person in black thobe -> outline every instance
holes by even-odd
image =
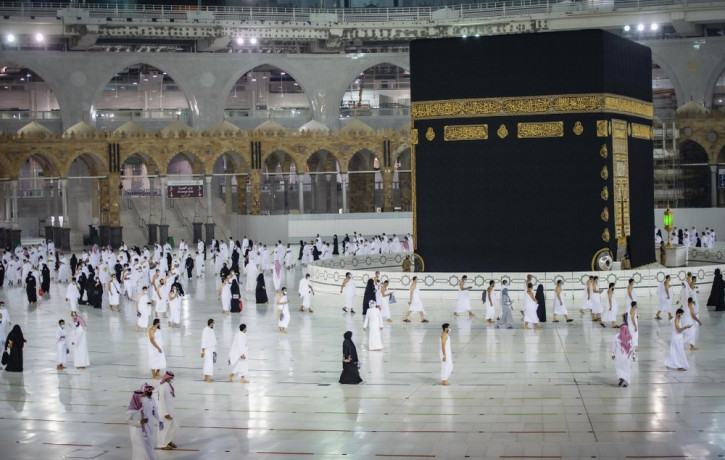
[[[715,273],[712,286],[711,292],[707,302],[707,306],[714,306],[716,311],[725,311],[725,281],[723,280],[723,276],[720,269],[715,269]]]
[[[352,332],[347,330],[344,334],[343,349],[343,359],[342,361],[343,369],[339,379],[339,383],[344,384],[358,384],[362,382],[358,368],[358,358],[355,345],[352,341]]]
[[[79,304],[86,305],[88,302],[82,299],[86,290],[88,277],[82,271],[77,280],[78,285],[79,289]],[[88,296],[86,292],[86,299],[88,299]]]
[[[76,269],[78,264],[78,260],[75,254],[72,254],[70,261],[71,274],[71,278],[72,277],[76,275]]]
[[[103,286],[99,279],[95,278],[92,285],[91,289],[89,289],[88,296],[89,302],[93,307],[98,309],[102,308],[102,304]]]
[[[231,300],[230,313],[241,313],[240,304],[240,289],[239,284],[236,278],[233,278],[232,283],[230,288],[231,294]]]
[[[23,372],[23,348],[26,341],[20,328],[20,326],[16,324],[8,335],[6,342],[5,340],[3,351],[8,350],[9,352],[9,359],[6,365],[5,371],[12,372]]]
[[[235,272],[236,273],[240,273],[239,266],[239,261],[240,255],[239,251],[235,247],[233,251],[231,256],[232,264],[231,270]]]
[[[256,280],[255,299],[257,304],[264,304],[268,303],[268,298],[266,288],[265,281],[263,273],[259,273]]]
[[[223,263],[223,265],[221,269],[220,270],[220,277],[223,282],[226,279],[230,272],[230,269],[228,268],[226,263]]]
[[[300,241],[300,247],[298,260],[301,261],[303,256],[304,244],[304,243],[301,239]]]
[[[546,311],[544,290],[543,285],[539,284],[536,291],[535,297],[538,303],[537,314],[540,323],[546,322]]]
[[[335,255],[339,255],[338,238],[339,237],[335,234],[333,237],[333,250],[332,254]]]
[[[374,284],[374,280],[371,278],[369,278],[364,293],[362,309],[363,313],[363,317],[366,314],[369,307],[369,302],[376,300],[376,293]]]
[[[123,266],[118,260],[114,266],[114,271],[116,275],[116,279],[120,282],[122,282],[123,278],[121,277],[123,269]]]
[[[37,281],[31,270],[28,274],[25,280],[26,289],[26,293],[30,308],[31,307],[35,307],[38,299],[37,297],[38,291]]]
[[[187,275],[188,279],[192,279],[192,273],[194,266],[194,261],[191,255],[192,254],[188,254],[186,259],[185,262],[185,268],[187,272]]]
[[[1,288],[4,284],[5,272],[5,266],[3,262],[1,260],[0,263],[0,286]]]

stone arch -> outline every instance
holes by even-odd
[[[351,83],[362,73],[371,68],[385,64],[397,66],[407,72],[410,72],[410,62],[407,54],[400,57],[392,56],[387,56],[383,57],[373,56],[367,60],[357,60],[347,69],[345,69],[345,73],[340,76],[340,86],[330,93],[336,95],[335,100],[339,102],[343,100],[346,93]]]
[[[410,71],[400,66],[385,60],[368,66],[357,75],[347,82],[346,88],[339,101],[341,107],[345,107],[340,116],[365,116],[370,109],[388,109],[392,111],[396,108],[410,107]]]
[[[204,174],[206,170],[204,164],[198,156],[189,150],[180,150],[175,154],[171,154],[166,163],[166,168],[163,170],[165,175],[169,176],[174,174],[189,175],[199,175]],[[180,158],[188,162],[190,169],[190,174],[184,170],[183,174],[180,170],[178,172],[170,171],[172,162],[178,158]]]
[[[393,195],[393,206],[403,211],[410,211],[412,199],[412,187],[411,158],[412,152],[410,146],[405,146],[397,152],[398,154],[394,160]]]
[[[336,155],[329,150],[325,149],[318,149],[305,158],[305,165],[307,166],[307,170],[311,172],[337,172],[342,166]]]
[[[402,146],[396,153],[393,159],[393,163],[400,163],[399,169],[406,170],[410,170],[412,166],[411,163],[411,148],[408,146]]]
[[[63,113],[64,104],[62,104],[60,93],[58,91],[58,87],[53,83],[52,75],[50,70],[47,71],[41,67],[23,62],[22,55],[16,57],[17,60],[0,60],[0,67],[10,67],[28,69],[36,75],[39,76],[48,87],[52,93],[58,105],[58,109],[59,113]],[[36,70],[40,68],[42,70]]]
[[[107,86],[115,77],[120,72],[128,68],[135,66],[148,66],[159,70],[166,75],[177,85],[184,94],[192,121],[193,123],[193,118],[197,115],[195,111],[196,104],[195,97],[192,92],[188,91],[185,82],[177,76],[175,72],[170,71],[167,67],[162,64],[154,63],[154,59],[143,60],[135,59],[133,61],[127,62],[123,62],[119,65],[123,67],[117,67],[112,71],[98,78],[102,83],[99,87],[94,90],[91,97],[91,115],[95,120],[101,96]]]
[[[711,203],[711,198],[710,194],[711,186],[711,174],[707,150],[699,143],[693,140],[686,140],[679,147],[681,177],[680,182],[682,190],[683,199],[683,203],[677,203],[681,207],[709,207]]]
[[[665,59],[658,54],[656,50],[652,49],[652,62],[658,66],[669,78],[674,89],[677,100],[677,106],[679,107],[688,101],[683,93],[681,84],[677,76],[677,74]]]
[[[17,177],[23,165],[31,159],[31,158],[38,162],[42,169],[44,177],[59,177],[61,174],[61,169],[56,159],[53,155],[37,152],[27,152],[22,155],[9,172],[11,173],[11,177]]]
[[[712,103],[714,99],[715,90],[718,81],[721,77],[725,77],[725,58],[721,58],[720,62],[716,66],[711,74],[706,81],[704,99],[703,104],[708,108],[713,108]],[[725,94],[722,98],[724,102],[721,107],[725,107]]]
[[[293,79],[302,90],[305,95],[310,110],[313,110],[314,102],[310,93],[303,82],[299,78],[295,76],[296,72],[295,70],[289,71],[287,67],[278,63],[263,61],[250,68],[244,68],[236,72],[233,76],[222,88],[220,92],[226,95],[230,95],[237,84],[241,80],[247,75],[252,73],[257,69],[267,67],[273,67],[284,73]],[[256,106],[255,101],[251,101],[252,106]],[[226,109],[227,103],[225,99],[225,111]],[[254,84],[259,85],[258,80]]]
[[[676,110],[678,106],[678,94],[671,76],[657,63],[652,61],[652,97],[655,115],[663,119],[669,119],[674,118]],[[665,85],[666,80],[670,82],[671,88]]]
[[[376,207],[382,207],[382,184],[381,165],[380,160],[374,152],[369,149],[360,149],[350,159],[348,164],[350,207],[351,212],[374,212]]]
[[[77,152],[66,160],[61,173],[62,176],[69,176],[73,163],[77,160],[83,162],[91,176],[101,175],[107,171],[108,169],[106,161],[102,156],[95,152],[85,151]]]
[[[205,163],[204,170],[213,172],[219,160],[226,160],[226,173],[246,173],[249,169],[249,164],[245,156],[234,149],[226,149],[218,153],[211,157],[208,162]]]
[[[144,165],[147,168],[148,174],[156,174],[161,171],[160,167],[161,163],[157,161],[154,157],[143,151],[137,149],[137,150],[127,153],[126,154],[122,153],[120,158],[122,167],[128,160],[135,157],[139,159]]]

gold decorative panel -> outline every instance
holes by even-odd
[[[608,222],[610,217],[609,215],[609,211],[608,207],[604,207],[602,212],[600,216],[601,216],[602,221],[607,222]]]
[[[603,166],[600,172],[600,176],[603,180],[607,180],[609,176],[609,173],[607,165]]]
[[[573,132],[578,136],[582,134],[584,130],[582,123],[580,121],[576,121],[574,126],[573,128]]]
[[[564,125],[562,121],[555,121],[553,122],[538,122],[518,123],[518,138],[542,138],[563,137],[564,133]]]
[[[628,162],[628,141],[627,137],[631,125],[623,120],[614,119],[612,122],[613,131],[612,135],[613,145],[613,188],[615,236],[617,239],[629,236],[631,232],[630,221],[630,200],[629,185]]]
[[[416,129],[411,129],[411,145],[417,145],[418,143],[418,130]]]
[[[604,159],[606,159],[608,156],[608,149],[606,144],[603,144],[601,148],[600,149],[600,156]]]
[[[433,141],[435,138],[435,132],[432,127],[428,127],[425,136],[428,141]]]
[[[601,235],[602,240],[605,242],[609,242],[610,239],[610,235],[609,230],[605,228]]]
[[[448,125],[444,126],[444,141],[478,140],[484,140],[488,139],[488,124],[482,124],[480,125]]]
[[[497,135],[502,139],[507,137],[508,135],[508,131],[505,125],[506,124],[501,124],[501,125],[497,131]]]
[[[607,201],[609,198],[609,191],[607,186],[604,186],[600,193],[600,196],[602,200]]]
[[[631,137],[647,140],[652,140],[652,126],[644,125],[636,123],[631,123],[632,132]]]
[[[608,120],[597,120],[596,125],[597,138],[598,137],[608,137],[609,135],[609,125]]]
[[[488,116],[512,116],[554,114],[589,113],[611,112],[651,119],[653,115],[653,107],[651,103],[617,95],[601,93],[581,94],[472,99],[459,99],[412,102],[411,107],[411,116],[414,120],[429,119],[466,118]]]

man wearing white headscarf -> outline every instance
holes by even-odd
[[[161,379],[156,396],[159,418],[163,425],[163,429],[159,430],[158,434],[157,447],[163,450],[171,450],[177,448],[173,441],[175,435],[178,430],[178,425],[175,418],[174,404],[175,392],[174,388],[171,383],[174,378],[174,373],[167,370]]]
[[[75,326],[74,336],[72,345],[74,346],[74,364],[76,368],[81,370],[86,368],[90,363],[86,333],[86,323],[82,317],[77,314],[73,319]]]
[[[56,338],[57,360],[57,370],[61,370],[66,368],[67,350],[67,337],[65,327],[65,323],[62,318],[58,323],[59,325],[56,331]]]

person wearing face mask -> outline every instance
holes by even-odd
[[[56,341],[57,355],[57,370],[62,370],[66,368],[67,350],[67,337],[65,329],[65,321],[61,318],[58,323],[59,325],[56,332],[56,336],[57,342]]]
[[[449,334],[450,330],[450,324],[445,322],[442,326],[442,332],[440,338],[440,348],[439,353],[441,361],[441,385],[446,386],[450,385],[448,381],[453,370],[453,362],[451,348],[451,343]]]
[[[77,315],[73,319],[75,325],[74,338],[72,344],[74,347],[74,364],[77,369],[81,370],[86,368],[90,363],[87,341],[86,334],[86,323],[81,316]]]
[[[282,286],[282,289],[277,296],[276,303],[276,313],[278,316],[278,327],[280,332],[287,335],[287,328],[289,324],[290,320],[289,305],[287,294],[287,288]]]
[[[344,280],[341,286],[340,293],[344,295],[344,307],[341,307],[343,311],[347,312],[349,307],[351,313],[355,313],[354,309],[354,305],[355,289],[356,288],[355,283],[350,272],[347,272]]]
[[[201,356],[203,360],[203,368],[204,380],[207,382],[213,382],[213,375],[217,341],[214,330],[214,319],[208,319],[207,326],[202,332],[201,351]]]

